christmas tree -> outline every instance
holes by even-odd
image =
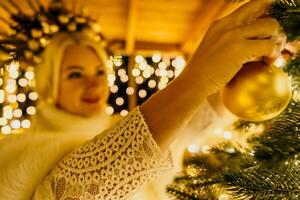
[[[243,131],[243,134],[248,133],[253,133],[253,130],[261,130],[259,134],[250,134],[247,139],[247,142],[243,145],[230,142],[220,144],[210,148],[208,152],[195,153],[184,156],[183,164],[184,168],[182,174],[175,178],[172,184],[167,187],[167,192],[175,199],[193,200],[214,199],[219,200],[242,199],[300,199],[300,104],[299,100],[300,84],[300,54],[296,54],[287,62],[283,68],[286,73],[292,78],[293,88],[293,97],[285,111],[277,117],[271,120],[263,122],[254,122],[238,121],[234,125],[236,131]],[[288,37],[288,42],[298,41],[300,34],[300,0],[278,0],[273,2],[269,10],[269,15],[277,19],[284,29]]]

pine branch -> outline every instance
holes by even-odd
[[[256,165],[252,152],[248,147],[239,145],[237,144],[235,145],[231,143],[224,143],[215,146],[211,148],[210,152],[218,157],[221,161],[221,171],[226,171],[230,169],[233,170],[239,170],[251,167],[255,165]]]
[[[293,41],[299,38],[300,34],[300,28],[299,30],[300,24],[300,0],[274,0],[268,12],[268,15],[277,19],[280,24],[283,28],[288,37],[288,41]],[[233,3],[237,2],[241,2],[244,0],[225,0],[225,2],[233,2]]]
[[[167,187],[166,192],[171,195],[169,196],[172,198],[173,196],[175,200],[175,198],[178,200],[199,200],[199,198],[195,197],[194,193],[192,191],[191,193],[182,189],[183,188],[180,188],[176,185],[171,185]]]
[[[214,178],[204,179],[201,177],[194,177],[183,175],[184,176],[179,176],[174,178],[174,183],[180,184],[182,185],[186,185],[194,189],[201,187],[208,187],[222,182],[222,179],[215,176]]]
[[[250,128],[256,125],[258,125],[261,123],[259,122],[253,122],[241,120],[238,120],[238,121],[234,123],[234,129],[238,131],[242,131],[250,129],[252,129]]]
[[[203,153],[193,154],[186,156],[183,161],[183,169],[184,174],[192,178],[199,178],[204,179],[204,178],[208,179],[213,177],[217,174],[221,173],[228,170],[239,170],[248,168],[257,165],[255,159],[251,150],[244,146],[239,145],[235,145],[231,143],[222,143],[212,147],[209,151],[209,153]]]
[[[298,53],[294,59],[290,60],[284,68],[283,68],[286,73],[290,76],[292,77],[293,85],[294,90],[299,91],[300,89],[300,53]]]
[[[285,159],[296,154],[300,153],[300,104],[292,100],[290,104],[284,113],[277,118],[275,122],[271,124],[267,131],[257,139],[256,144],[253,144],[256,158],[264,160],[268,160],[275,156],[279,159]]]
[[[10,4],[11,5],[18,11],[18,14],[23,14],[23,13],[19,6],[12,0],[7,0]]]
[[[224,174],[224,184],[228,191],[230,191],[236,199],[251,199],[255,200],[262,199],[291,199],[289,200],[295,199],[295,200],[300,198],[300,174],[295,171],[279,171],[266,169],[264,170],[255,170],[242,171],[238,172],[228,172]]]
[[[299,168],[300,162],[299,158],[300,154],[296,154],[296,155],[287,159],[282,162],[277,162],[272,165],[275,165],[270,167],[274,167],[272,168],[276,169],[280,171],[284,171],[286,170],[288,171],[292,171]]]
[[[0,5],[1,8],[6,12],[11,15],[12,15],[15,13],[9,9],[6,5],[1,2]]]
[[[271,7],[269,11],[269,15],[277,19],[282,27],[283,27],[288,37],[288,41],[292,41],[298,39],[300,35],[300,28],[299,30],[300,24],[300,0],[275,0]]]
[[[218,197],[220,192],[224,192],[224,189],[217,184],[222,183],[222,179],[214,178],[216,179],[203,180],[203,178],[197,177],[199,178],[194,178],[186,176],[179,176],[181,177],[176,177],[173,184],[168,185],[166,189],[166,192],[171,195],[177,199],[182,200],[180,199],[187,200],[216,200],[220,199]]]
[[[31,0],[26,0],[27,3],[32,11],[37,12],[38,12],[38,8],[37,10]]]

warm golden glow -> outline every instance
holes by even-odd
[[[259,62],[254,62],[252,63],[247,63],[235,77],[221,92],[224,105],[234,114],[240,118],[249,121],[262,121],[270,119],[277,116],[285,109],[289,102],[291,97],[291,80],[282,70],[274,66],[268,66]]]

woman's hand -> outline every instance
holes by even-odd
[[[246,62],[262,59],[264,57],[274,58],[280,55],[286,41],[286,37],[281,32],[281,27],[275,19],[267,18],[263,18],[266,10],[270,4],[272,0],[254,0],[243,6],[227,17],[217,21],[210,27],[205,37],[186,67],[182,73],[164,89],[149,98],[141,107],[142,114],[143,113],[154,138],[162,149],[166,150],[176,135],[181,133],[180,129],[184,127],[199,108],[203,100],[209,95],[217,91],[228,83]]]
[[[195,83],[199,83],[198,87],[202,87],[206,85],[208,94],[213,93],[225,86],[241,68],[245,62],[261,60],[264,56],[272,59],[280,56],[280,52],[283,50],[286,40],[286,36],[282,33],[282,29],[278,22],[275,19],[264,16],[272,0],[253,0],[238,9],[230,15],[222,19],[215,21],[210,27],[206,35],[187,66],[186,71],[191,74],[191,78],[194,77],[198,80],[192,81]]]

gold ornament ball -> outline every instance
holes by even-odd
[[[291,80],[284,72],[284,71],[272,65],[268,65],[261,62],[250,62],[245,64],[241,70],[237,74],[221,91],[221,96],[224,104],[231,113],[244,120],[255,122],[268,120],[277,116],[286,108],[291,98],[292,94]]]

